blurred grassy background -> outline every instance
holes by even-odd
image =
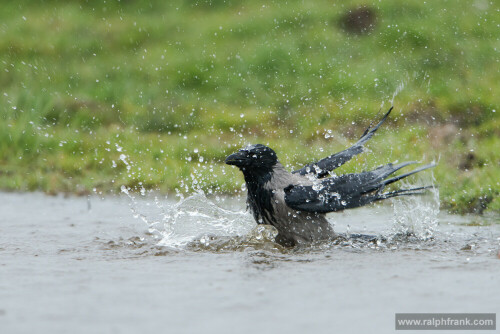
[[[239,191],[243,180],[239,172],[221,163],[227,154],[248,143],[266,143],[275,149],[284,164],[292,168],[352,145],[381,108],[387,110],[393,101],[396,109],[388,123],[368,145],[371,151],[342,168],[342,172],[358,171],[396,160],[440,160],[434,173],[444,208],[457,212],[500,212],[500,70],[500,2],[487,0],[385,1],[243,1],[230,0],[138,1],[127,0],[49,1],[2,1],[0,5],[0,189],[8,190],[85,193],[118,191],[122,185],[133,188],[185,192],[200,188],[211,193]]]

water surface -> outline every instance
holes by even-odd
[[[288,250],[273,244],[271,229],[256,228],[242,200],[207,198],[200,194],[181,201],[154,196],[78,197],[49,197],[42,194],[0,193],[2,212],[0,219],[0,327],[2,333],[114,333],[160,332],[165,333],[267,333],[274,332],[303,333],[394,333],[394,312],[500,312],[499,293],[500,261],[498,257],[500,230],[495,218],[463,217],[440,214],[437,221],[433,207],[411,211],[416,202],[396,202],[390,205],[358,209],[328,216],[337,231],[383,234],[390,240],[376,244],[343,243]],[[413,232],[415,236],[407,237],[407,232]]]

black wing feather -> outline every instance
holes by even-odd
[[[353,145],[347,149],[329,156],[317,162],[311,163],[300,169],[292,172],[293,173],[297,173],[301,175],[311,174],[316,175],[317,178],[321,178],[328,176],[329,172],[339,167],[354,157],[354,156],[363,152],[363,146],[374,134],[387,118],[393,109],[392,106],[376,126],[372,128],[371,125],[367,128],[359,140]]]
[[[396,171],[415,162],[406,162],[396,165],[390,164],[380,167],[372,171],[342,175],[342,176],[329,178],[314,186],[309,186],[291,185],[284,189],[285,193],[285,201],[287,205],[293,209],[301,211],[320,213],[325,213],[363,206],[376,201],[396,196],[421,194],[427,187],[423,187],[399,190],[387,193],[382,193],[386,185],[390,184],[410,175],[435,166],[435,164],[428,164],[412,171],[389,179],[385,179]]]

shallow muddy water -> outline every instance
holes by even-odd
[[[500,237],[498,218],[463,217],[438,214],[432,205],[409,201],[348,211],[328,216],[338,232],[382,234],[388,241],[367,244],[348,242],[288,250],[272,243],[273,230],[256,227],[242,200],[207,198],[200,193],[184,200],[125,195],[101,199],[95,196],[74,198],[50,197],[40,194],[0,193],[2,213],[0,217],[0,333],[268,333],[273,332],[306,333],[394,333],[394,313],[399,312],[500,312],[500,260],[498,256]]]

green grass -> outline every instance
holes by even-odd
[[[117,192],[121,186],[187,192],[200,188],[210,192],[235,192],[244,180],[236,169],[222,165],[223,157],[244,144],[259,142],[273,146],[285,164],[294,167],[351,145],[382,107],[385,111],[393,100],[396,107],[393,117],[369,145],[371,151],[342,168],[346,172],[366,169],[394,160],[440,160],[435,172],[443,207],[454,212],[500,212],[500,97],[499,44],[500,4],[487,1],[341,1],[168,1],[21,1],[0,3],[0,65],[0,188],[7,190],[42,190],[48,192]],[[353,35],[341,29],[340,20],[347,11],[364,3],[376,12],[375,29],[366,35]],[[130,168],[119,158],[123,153]]]

